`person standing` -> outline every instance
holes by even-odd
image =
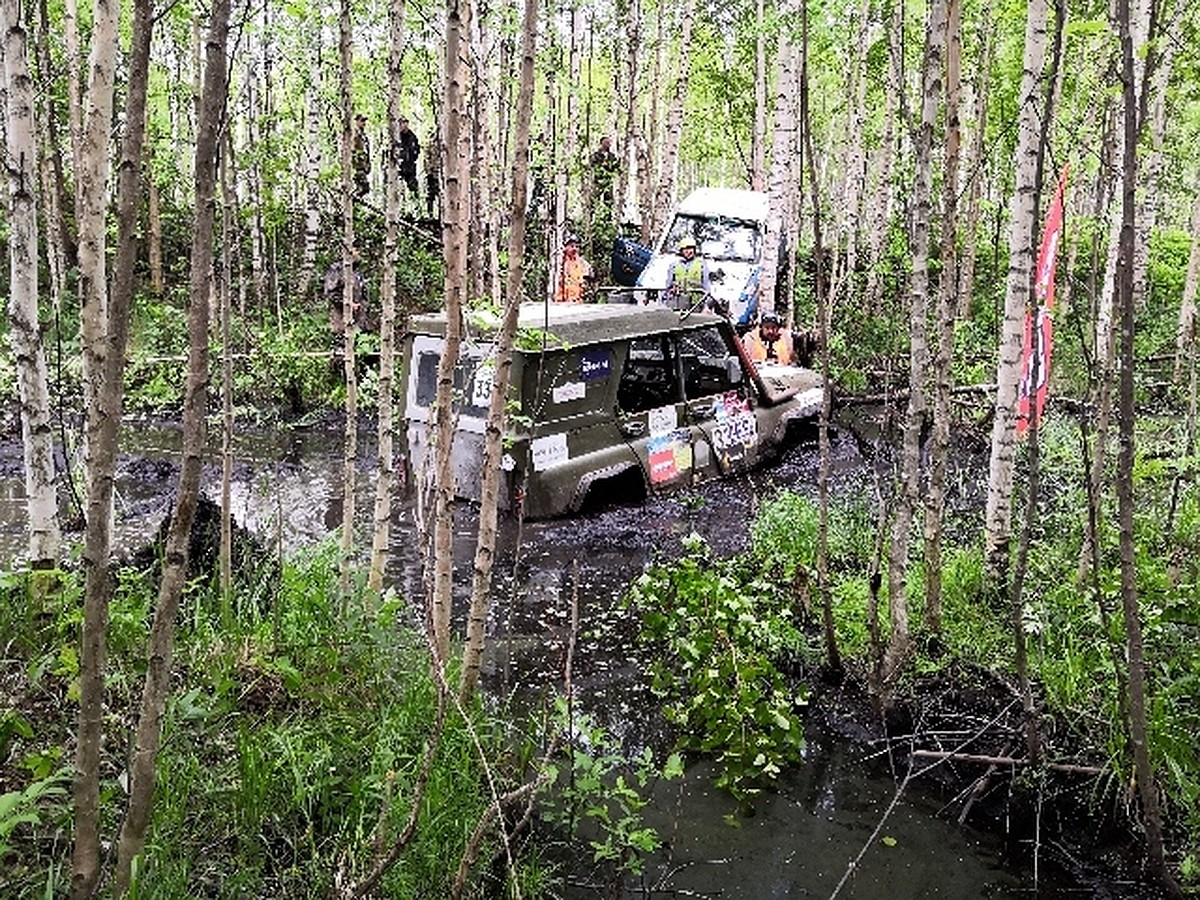
[[[674,262],[669,271],[664,297],[666,304],[674,308],[686,308],[695,306],[708,301],[710,286],[709,273],[706,260],[697,253],[697,244],[695,238],[687,234],[681,240],[678,247],[680,259]]]
[[[766,312],[761,315],[758,327],[744,335],[743,341],[747,354],[754,363],[772,363],[789,366],[794,364],[794,345],[791,330],[782,327],[778,317],[774,312]]]
[[[611,140],[607,135],[600,139],[598,149],[590,156],[590,164],[592,171],[595,220],[606,222],[611,220],[614,201],[614,188],[620,165],[619,159],[611,149]]]
[[[417,162],[420,151],[420,145],[417,136],[410,128],[408,118],[402,117],[399,122],[399,152],[398,169],[400,177],[405,183],[414,198],[419,197],[419,192],[417,176]]]
[[[583,295],[587,280],[592,277],[592,267],[579,252],[578,238],[571,233],[565,237],[558,282],[554,297],[555,302],[568,303],[583,303]]]
[[[355,125],[352,148],[352,165],[356,189],[355,199],[360,199],[366,196],[370,189],[370,177],[371,163],[369,139],[366,132],[366,116],[360,113],[355,116]]]
[[[441,171],[441,158],[436,129],[429,136],[424,163],[427,219],[433,220],[439,206]]]

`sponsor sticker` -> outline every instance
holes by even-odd
[[[563,403],[575,400],[581,399],[585,396],[586,386],[584,382],[580,381],[556,386],[552,391],[552,398],[554,403]]]
[[[537,438],[531,441],[530,447],[533,470],[542,471],[568,460],[567,437],[565,433],[558,433]]]
[[[678,427],[678,414],[675,405],[670,405],[649,410],[647,414],[648,433],[652,436],[667,434]]]
[[[650,477],[651,483],[658,484],[676,479],[691,469],[693,465],[693,453],[687,429],[681,429],[653,438],[648,443],[648,450]]]
[[[581,357],[581,377],[584,381],[604,379],[608,377],[612,370],[612,350],[607,347],[597,347],[584,350]]]

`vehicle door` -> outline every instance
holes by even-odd
[[[677,347],[684,390],[686,414],[704,441],[718,471],[725,474],[754,466],[760,458],[762,444],[753,398],[732,331],[727,327],[712,325],[680,332],[677,336]]]
[[[637,456],[651,489],[664,489],[691,483],[714,475],[716,471],[706,440],[693,425],[684,396],[676,334],[663,333],[630,339],[617,391],[617,419],[622,436]]]

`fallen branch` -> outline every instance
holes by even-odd
[[[1030,761],[1025,757],[997,756],[963,753],[952,751],[914,750],[910,753],[913,758],[965,762],[999,767],[1004,766],[1014,767],[1031,765]],[[1106,770],[1098,767],[1060,763],[1043,763],[1047,770],[1086,775],[1101,775]]]

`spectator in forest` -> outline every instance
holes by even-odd
[[[600,139],[599,148],[590,156],[593,184],[594,208],[596,218],[605,221],[611,219],[614,200],[614,188],[620,165],[618,158],[611,148],[611,140],[607,135]]]
[[[668,306],[675,308],[689,308],[708,301],[710,292],[710,281],[707,261],[697,253],[697,244],[695,238],[687,234],[680,240],[679,249],[680,259],[674,262],[669,271],[664,299]]]
[[[371,163],[369,139],[366,133],[366,116],[360,113],[355,116],[355,127],[353,135],[352,154],[352,165],[356,189],[356,200],[366,196],[370,188],[370,177]]]
[[[331,331],[336,336],[342,335],[345,329],[344,288],[344,278],[345,266],[343,260],[337,259],[326,273],[323,283],[323,289],[328,305]],[[354,325],[361,328],[366,325],[367,313],[365,281],[358,267],[361,258],[357,249],[352,252],[351,272],[354,282],[351,310]]]
[[[747,333],[743,338],[743,343],[751,361],[757,364],[766,362],[782,365],[794,365],[794,349],[792,333],[789,329],[783,328],[777,315],[773,312],[764,312],[760,318],[758,327]]]
[[[417,160],[420,153],[420,145],[416,134],[410,129],[408,119],[403,117],[399,120],[399,150],[398,169],[400,177],[404,181],[413,197],[417,198],[419,194],[417,175]]]
[[[427,219],[435,219],[435,212],[438,208],[438,201],[440,194],[441,168],[441,156],[436,129],[430,133],[427,145],[424,167],[425,177]]]
[[[583,295],[588,281],[592,276],[592,267],[579,252],[579,240],[574,234],[569,234],[565,237],[559,276],[554,298],[555,302],[570,303],[583,303]]]

